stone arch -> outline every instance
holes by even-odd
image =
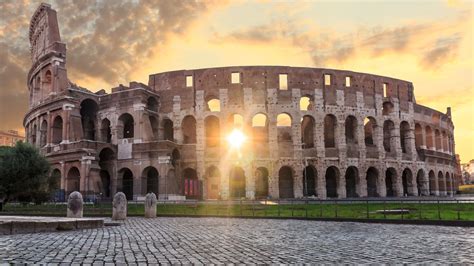
[[[337,127],[337,120],[335,116],[331,114],[329,114],[325,116],[324,121],[324,138],[325,148],[334,148],[336,147],[336,143],[335,138]]]
[[[158,118],[152,115],[150,115],[148,116],[150,125],[152,132],[152,139],[154,140],[158,140],[159,136],[159,125]]]
[[[207,102],[206,109],[207,111],[216,112],[220,112],[221,108],[220,104],[220,100],[218,98],[214,97],[209,97],[211,98],[208,98],[206,102]]]
[[[252,132],[253,140],[255,147],[254,151],[263,151],[268,148],[268,120],[266,115],[261,113],[258,113],[253,116],[252,121]]]
[[[426,126],[425,130],[426,140],[426,145],[428,149],[432,149],[434,148],[433,139],[433,132],[430,126]]]
[[[415,126],[415,145],[418,150],[423,144],[423,133],[422,126],[420,124],[416,123]]]
[[[171,154],[171,163],[173,167],[176,167],[180,164],[178,164],[181,158],[181,155],[178,149],[176,148],[174,149],[173,150]]]
[[[443,150],[445,152],[449,152],[448,143],[448,141],[447,136],[445,131],[443,131],[441,132],[442,138],[441,136],[442,140],[442,144]]]
[[[189,115],[185,117],[184,116],[182,123],[183,144],[195,144],[196,142],[196,121],[194,117],[190,115]]]
[[[364,137],[365,145],[368,146],[375,146],[376,141],[375,137],[375,133],[377,125],[375,118],[371,117],[366,117],[364,120]]]
[[[38,125],[34,124],[31,130],[32,131],[31,134],[31,142],[34,147],[36,144],[37,132],[38,128],[37,130],[37,126]]]
[[[269,175],[269,171],[264,167],[258,167],[255,172],[255,197],[258,198],[267,198],[268,196],[269,186],[268,179]]]
[[[409,168],[405,168],[402,173],[402,190],[403,188],[402,195],[405,196],[414,196],[413,190],[415,183],[413,179],[413,176],[412,172]]]
[[[359,173],[357,167],[353,166],[349,166],[351,167],[348,167],[345,174],[346,192],[346,197],[351,197],[351,198],[355,197],[359,197],[359,194],[357,193],[360,182],[359,179]]]
[[[126,196],[127,200],[133,200],[134,192],[134,182],[133,172],[128,168],[123,168],[118,172],[120,177],[121,182],[121,186],[119,190],[123,192]]]
[[[291,127],[292,123],[292,119],[290,115],[286,113],[279,113],[277,117],[277,131],[278,141],[281,142],[292,142],[292,129]]]
[[[142,175],[142,194],[144,195],[151,192],[158,196],[159,194],[159,174],[158,170],[154,167],[152,166],[148,166],[143,170]]]
[[[346,117],[345,124],[345,138],[346,144],[357,144],[357,130],[358,124],[357,120],[354,116],[350,115]]]
[[[442,171],[439,171],[438,174],[438,190],[440,195],[445,195],[446,191],[446,184]]]
[[[310,165],[307,165],[303,170],[303,182],[302,186],[303,188],[303,196],[306,197],[313,197],[317,196],[317,171],[314,166]]]
[[[336,166],[331,166],[326,169],[325,179],[326,181],[326,196],[329,198],[336,198],[339,196],[338,193],[340,174],[339,170]]]
[[[134,136],[134,120],[133,116],[128,113],[123,113],[119,118],[117,127],[118,137],[119,139],[128,138],[133,138]]]
[[[441,135],[439,130],[437,128],[435,131],[435,147],[437,151],[441,150]]]
[[[90,99],[86,99],[81,102],[80,106],[80,110],[81,120],[83,132],[83,138],[87,140],[96,140],[96,134],[97,114],[99,107],[98,105],[94,100]]]
[[[384,120],[383,130],[383,134],[384,138],[383,143],[384,149],[386,153],[391,153],[395,152],[395,150],[392,143],[393,134],[395,127],[394,123],[390,120],[386,120],[385,122]]]
[[[367,196],[370,197],[379,197],[380,195],[377,188],[379,186],[377,186],[379,178],[379,174],[378,170],[374,167],[369,167],[366,174],[367,190]]]
[[[151,96],[147,98],[146,107],[149,110],[154,112],[158,112],[158,101],[155,97]]]
[[[307,96],[302,96],[300,99],[300,111],[308,111],[313,109],[312,102],[312,101],[311,97]]]
[[[279,171],[279,177],[278,181],[279,189],[279,198],[285,199],[286,198],[294,198],[294,185],[293,174],[293,170],[291,167],[287,166],[282,166]]]
[[[397,177],[397,173],[395,169],[396,168],[391,167],[387,169],[385,175],[385,180],[386,196],[389,197],[394,197],[398,195],[398,189],[397,184],[398,186]]]
[[[99,161],[101,184],[100,188],[102,193],[105,198],[108,198],[112,196],[111,193],[112,190],[111,185],[112,181],[111,179],[111,175],[114,171],[114,167],[115,153],[109,148],[105,148],[100,151],[99,156]]]
[[[243,169],[239,166],[233,166],[230,171],[229,186],[230,197],[233,198],[242,198],[246,196],[246,182],[245,173]]]
[[[67,176],[66,185],[66,192],[68,196],[71,192],[77,191],[80,191],[80,186],[81,174],[78,168],[76,167],[71,167],[68,172]]]
[[[111,131],[111,124],[109,119],[105,118],[101,121],[101,130],[100,128],[101,139],[102,141],[107,143],[111,143],[112,136]]]
[[[184,188],[185,194],[187,198],[193,199],[197,199],[199,198],[201,194],[200,187],[200,182],[199,182],[196,170],[192,168],[185,168],[183,172]]]
[[[206,171],[207,194],[207,198],[210,199],[219,199],[220,197],[220,189],[221,175],[219,170],[217,167],[212,165],[213,166],[208,167]]]
[[[406,121],[402,121],[400,124],[400,141],[402,152],[403,153],[409,153],[410,151],[411,146],[410,145],[410,140],[411,136],[410,135],[410,131],[411,131],[409,123]]]
[[[162,122],[163,130],[163,139],[165,140],[174,141],[174,125],[172,120],[168,118],[164,118]]]
[[[416,182],[417,193],[415,193],[419,196],[423,196],[426,195],[426,188],[428,184],[426,183],[428,183],[426,179],[425,173],[423,169],[419,169],[417,173],[417,177]]]
[[[46,120],[43,120],[40,127],[40,147],[44,147],[47,143],[47,136],[48,124]]]
[[[302,117],[301,126],[301,137],[302,145],[303,149],[313,148],[315,146],[314,143],[315,122],[315,121],[312,116],[306,115]]]
[[[430,195],[437,195],[438,193],[437,184],[438,186],[435,174],[433,170],[432,169],[429,173],[428,178],[429,176],[429,189]]]
[[[220,119],[215,116],[209,116],[205,118],[204,123],[205,128],[206,144],[207,147],[218,147],[220,143],[220,125],[219,120]]]
[[[58,144],[62,142],[63,138],[63,133],[62,135],[63,129],[63,121],[62,117],[58,115],[55,118],[53,121],[52,132],[52,143],[54,144]]]

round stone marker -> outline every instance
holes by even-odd
[[[156,216],[157,197],[156,196],[153,192],[146,194],[145,201],[145,218],[155,218]]]
[[[68,198],[67,213],[67,217],[70,218],[82,218],[83,216],[83,199],[81,193],[77,191],[71,192]]]
[[[113,209],[112,220],[125,220],[127,216],[127,200],[125,194],[122,192],[117,192],[114,197],[113,202]]]

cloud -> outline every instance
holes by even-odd
[[[444,38],[439,38],[435,43],[434,47],[430,47],[430,49],[425,53],[421,59],[420,64],[424,67],[428,69],[435,69],[440,67],[446,62],[447,62],[456,56],[457,51],[461,40],[460,34],[455,34],[451,36]]]
[[[130,81],[132,72],[143,62],[147,60],[158,50],[160,46],[166,45],[169,35],[184,35],[200,17],[204,15],[215,7],[225,3],[224,1],[206,0],[169,1],[165,0],[129,0],[100,1],[92,0],[51,0],[50,3],[57,12],[62,41],[67,44],[67,65],[69,78],[80,85],[82,80],[96,79],[112,86]],[[26,83],[27,72],[31,65],[28,36],[29,22],[34,11],[39,5],[41,1],[0,0],[0,81],[2,88],[0,92],[1,102],[0,107],[2,128],[18,127],[27,109],[28,93]]]

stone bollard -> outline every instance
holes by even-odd
[[[156,212],[157,200],[156,195],[152,192],[153,193],[148,193],[145,198],[145,218],[156,218]]]
[[[112,220],[125,220],[127,216],[127,200],[125,194],[122,192],[117,192],[114,197],[113,200],[113,209]]]
[[[68,198],[67,213],[67,217],[70,218],[82,218],[83,216],[83,199],[81,193],[77,191],[75,191],[70,194]]]

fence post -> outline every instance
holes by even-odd
[[[264,215],[266,218],[266,213],[267,203],[267,199],[265,199],[264,206]]]
[[[422,217],[422,211],[421,204],[421,200],[419,200],[419,218],[421,221]]]
[[[291,207],[290,205],[291,211],[291,217],[293,217],[294,213],[294,207],[293,206],[294,202],[295,201],[291,200]]]
[[[369,202],[370,201],[366,200],[366,207],[367,213],[366,216],[368,220],[369,218]]]
[[[322,218],[322,212],[323,214],[322,205],[322,199],[319,199],[320,211],[320,218]]]
[[[243,216],[242,207],[242,199],[240,199],[239,203],[240,201],[240,216]]]
[[[251,204],[252,204],[252,214],[254,218],[255,216],[254,204],[255,204],[253,200]]]
[[[335,218],[338,218],[337,205],[337,200],[335,200]]]
[[[384,215],[384,219],[386,219],[386,201],[385,200],[383,201],[384,213],[383,211]]]
[[[457,210],[457,217],[459,221],[460,219],[460,209],[459,200],[456,200]]]
[[[401,213],[401,218],[403,221],[404,217],[403,202],[403,200],[400,201]]]
[[[438,219],[441,220],[440,209],[440,204],[439,206],[440,202],[438,198],[437,203],[438,215]]]
[[[278,217],[280,217],[280,199],[278,199]]]
[[[305,203],[305,217],[308,218],[308,201],[306,198]]]

